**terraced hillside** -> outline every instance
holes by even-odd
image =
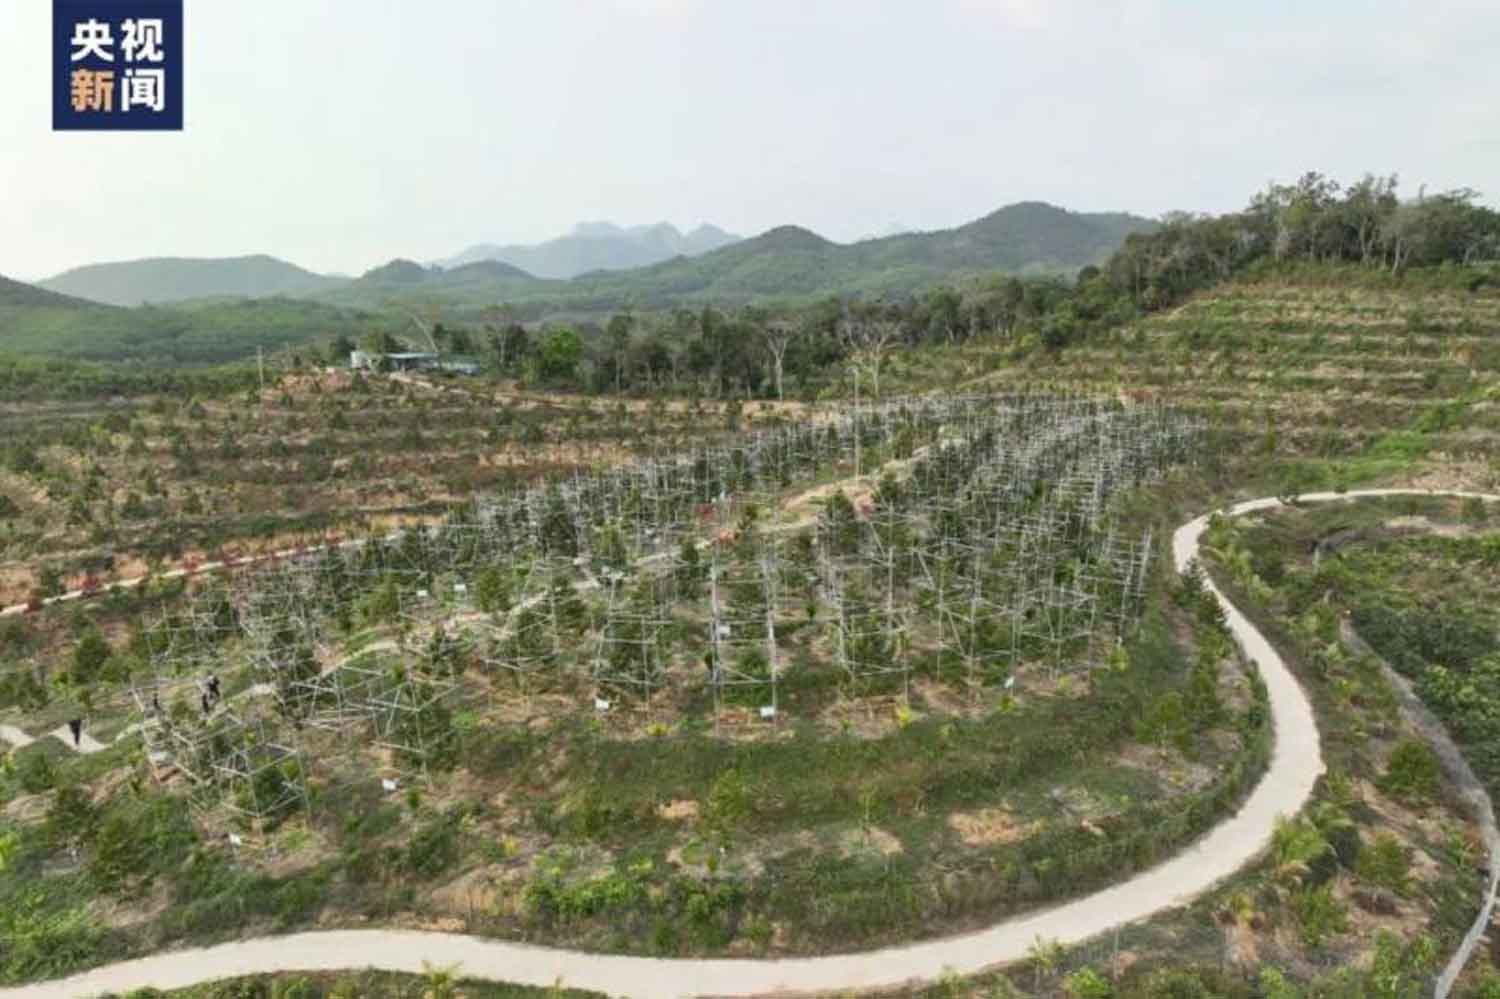
[[[21,951],[0,966],[0,980],[38,977],[119,953],[156,951],[168,942],[315,925],[398,925],[657,955],[800,955],[950,933],[1075,896],[1160,861],[1234,808],[1266,765],[1267,696],[1234,654],[1227,634],[1150,554],[1166,527],[1139,494],[1187,471],[1202,426],[1159,407],[974,397],[901,403],[780,428],[744,441],[478,501],[442,525],[239,571],[197,587],[150,585],[8,621],[5,637],[25,655],[2,674],[3,736],[15,749],[0,790],[14,866],[0,932],[57,925],[56,947]],[[116,853],[114,828],[156,848]],[[53,738],[83,717],[90,741]]]
[[[263,393],[14,406],[0,414],[0,605],[24,600],[38,585],[46,593],[94,574],[101,582],[142,571],[148,562],[209,558],[220,546],[245,554],[323,535],[391,525],[398,519],[430,516],[489,488],[598,463],[616,463],[691,439],[701,440],[802,410],[795,405],[759,404],[743,411],[739,404],[620,401],[519,393],[469,379],[439,383],[353,378],[346,372],[311,372],[283,378],[278,388]]]
[[[1305,491],[1396,479],[1415,485],[1493,486],[1500,475],[1500,293],[1362,287],[1350,279],[1333,282],[1279,279],[1233,283],[1196,296],[1179,307],[1054,354],[1035,344],[1015,343],[1010,353],[1020,364],[1005,364],[1006,356],[971,350],[943,361],[941,377],[966,376],[989,387],[1064,388],[1071,391],[1165,401],[1199,409],[1219,421],[1233,442],[1234,457],[1250,459],[1248,472],[1273,485]],[[914,356],[905,377],[934,378],[935,354]]]

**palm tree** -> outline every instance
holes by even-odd
[[[423,960],[423,974],[425,987],[421,999],[463,999],[457,989],[459,964],[442,967],[436,967]]]
[[[1280,888],[1289,890],[1300,885],[1310,871],[1312,862],[1327,853],[1331,848],[1319,827],[1307,818],[1290,819],[1277,817],[1271,842],[1272,878]]]
[[[1035,971],[1035,979],[1034,990],[1039,992],[1043,975],[1049,975],[1060,965],[1065,953],[1061,944],[1056,941],[1046,941],[1039,934],[1028,949],[1027,957],[1033,964]]]
[[[1254,891],[1250,888],[1233,892],[1214,915],[1223,928],[1225,957],[1232,962],[1254,955],[1253,932],[1262,928],[1264,924],[1264,914],[1260,911]],[[1241,942],[1248,943],[1249,947],[1242,951]]]
[[[1219,912],[1219,919],[1226,924],[1243,928],[1251,928],[1257,926],[1262,918],[1262,914],[1257,907],[1255,897],[1249,889],[1233,892],[1225,901]]]

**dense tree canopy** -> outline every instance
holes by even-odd
[[[1155,234],[1129,236],[1107,266],[1109,282],[1146,309],[1163,305],[1192,290],[1224,278],[1256,260],[1350,262],[1369,267],[1385,267],[1395,276],[1412,267],[1471,263],[1500,259],[1500,213],[1477,204],[1478,192],[1465,188],[1431,194],[1423,191],[1407,202],[1397,198],[1397,178],[1367,176],[1346,188],[1319,173],[1309,172],[1293,185],[1272,184],[1254,198],[1244,211],[1217,217],[1172,214]]]

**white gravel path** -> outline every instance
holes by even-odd
[[[378,929],[307,932],[163,953],[107,966],[62,980],[0,990],[0,999],[66,999],[145,987],[178,988],[226,977],[275,971],[330,971],[368,968],[415,973],[429,965],[458,965],[465,976],[539,986],[557,983],[627,997],[780,995],[874,989],[934,980],[947,973],[968,975],[1021,959],[1038,938],[1070,945],[1187,903],[1258,857],[1267,845],[1277,816],[1300,812],[1324,768],[1312,706],[1286,666],[1264,636],[1210,582],[1209,587],[1224,607],[1230,631],[1260,672],[1268,691],[1276,741],[1268,770],[1240,810],[1172,859],[1110,888],[1045,911],[1017,917],[973,933],[861,953],[781,960],[731,959],[659,959],[576,952],[452,934]],[[1173,558],[1179,571],[1195,557],[1208,517],[1186,523],[1173,534]],[[1418,490],[1370,490],[1302,496],[1304,503],[1396,494],[1451,495]],[[1224,512],[1232,516],[1281,505],[1269,498],[1240,503]]]
[[[101,743],[95,739],[86,731],[81,732],[76,745],[70,729],[66,723],[38,737],[33,737],[17,727],[9,725],[0,725],[0,742],[9,743],[13,748],[20,749],[35,743],[40,738],[55,738],[69,750],[85,755],[93,754],[108,748],[107,744]]]
[[[0,742],[5,742],[18,749],[31,745],[36,740],[22,730],[10,725],[0,725]]]

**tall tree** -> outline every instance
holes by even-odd
[[[878,398],[880,394],[880,371],[886,355],[899,341],[901,336],[901,326],[899,322],[878,314],[864,314],[864,310],[851,309],[839,323],[838,335],[857,365],[863,365],[871,370],[874,395]]]
[[[779,318],[759,323],[758,329],[764,344],[772,360],[774,382],[778,400],[784,400],[784,363],[787,350],[804,329],[798,322],[790,318]]]
[[[355,345],[346,334],[340,332],[329,346],[328,357],[330,364],[347,364],[351,353],[355,350]]]
[[[1367,265],[1376,263],[1380,258],[1382,227],[1395,211],[1399,204],[1396,193],[1398,182],[1396,175],[1380,178],[1367,173],[1361,180],[1347,188],[1341,211],[1343,224],[1361,263]]]
[[[616,394],[622,390],[624,370],[627,364],[631,335],[635,325],[635,318],[630,312],[613,314],[606,327],[606,334],[610,348]]]
[[[962,299],[958,292],[949,287],[943,286],[930,290],[921,304],[925,320],[923,327],[930,336],[938,336],[946,339],[949,344],[955,343],[960,333],[965,327],[961,319]]]
[[[571,381],[576,377],[578,364],[582,356],[582,342],[577,332],[569,327],[558,327],[547,332],[538,343],[538,364],[541,377],[545,380],[559,382]]]
[[[490,349],[495,355],[498,369],[502,372],[506,371],[508,363],[515,357],[510,348],[515,346],[515,339],[509,335],[510,328],[517,325],[514,307],[508,303],[500,303],[484,307],[480,313],[481,323],[488,335],[486,341]]]

